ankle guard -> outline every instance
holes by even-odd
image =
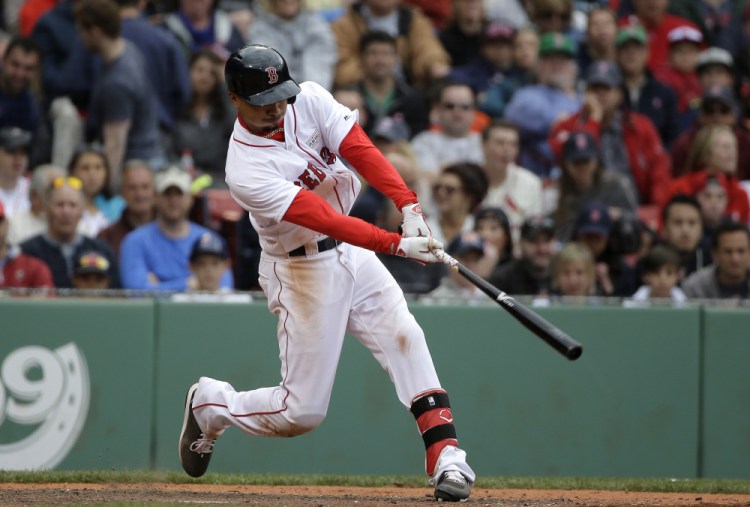
[[[411,411],[416,420],[425,445],[426,453],[426,474],[431,477],[434,475],[438,459],[443,448],[449,445],[458,446],[454,424],[448,396],[444,390],[430,392],[421,396],[412,402]]]

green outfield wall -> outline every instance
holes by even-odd
[[[451,397],[459,439],[479,475],[716,477],[747,478],[750,466],[750,313],[746,309],[575,307],[538,309],[541,314],[584,343],[584,355],[576,362],[567,361],[496,306],[433,306],[411,303],[412,311],[424,328],[441,381]],[[162,300],[0,300],[0,469],[33,468],[82,469],[179,469],[177,447],[185,390],[202,375],[226,380],[239,390],[279,384],[280,372],[274,320],[262,300],[251,305],[178,303]],[[326,420],[317,430],[293,439],[248,437],[232,427],[217,443],[210,470],[221,472],[270,472],[340,474],[419,474],[423,468],[424,450],[414,419],[398,401],[387,374],[353,337],[346,339]]]

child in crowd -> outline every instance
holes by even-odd
[[[480,236],[485,243],[487,248],[494,248],[498,253],[498,259],[491,271],[493,272],[501,266],[513,260],[513,244],[508,217],[502,209],[497,207],[484,207],[475,213],[474,220],[474,229]]]
[[[110,189],[110,170],[108,162],[103,152],[95,146],[85,145],[80,147],[74,155],[68,167],[69,175],[78,178],[82,183],[82,188],[85,199],[85,207],[79,230],[88,237],[94,237],[111,223],[118,220],[125,206],[124,200],[119,196],[112,196]]]
[[[709,242],[713,237],[713,232],[725,218],[728,204],[728,194],[722,183],[721,179],[723,175],[719,175],[707,177],[704,185],[695,196],[700,205],[703,224],[704,235]]]
[[[683,130],[689,128],[695,113],[699,108],[702,91],[696,70],[699,56],[703,43],[702,33],[698,29],[688,26],[680,26],[668,32],[669,50],[669,60],[667,65],[656,69],[655,76],[674,90],[678,97],[678,109],[681,119],[680,123]]]
[[[679,254],[672,248],[663,244],[654,246],[644,257],[641,261],[643,285],[634,293],[631,299],[635,302],[647,302],[654,299],[670,299],[674,302],[686,302],[687,298],[682,289],[678,287],[682,274]]]
[[[470,270],[474,272],[478,272],[485,254],[485,243],[476,231],[467,231],[456,236],[446,248],[446,252]],[[467,301],[480,300],[485,295],[478,288],[453,269],[447,269],[448,273],[441,281],[440,285],[427,295],[431,299],[451,299],[460,298]]]
[[[108,260],[98,252],[94,251],[86,251],[76,261],[72,278],[72,284],[75,289],[88,290],[104,290],[110,288],[110,278],[108,272],[110,264]]]
[[[595,295],[596,291],[596,281],[594,260],[589,248],[579,242],[569,242],[555,256],[552,262],[552,279],[551,283],[554,294],[565,297],[585,297]]]

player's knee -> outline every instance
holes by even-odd
[[[313,430],[321,424],[325,418],[325,413],[321,413],[316,411],[301,410],[297,410],[288,414],[288,425],[287,430],[288,436],[298,436]]]

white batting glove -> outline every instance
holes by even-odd
[[[395,255],[412,259],[424,264],[440,262],[433,252],[435,250],[443,250],[443,244],[428,235],[427,237],[422,237],[402,238],[396,250]]]
[[[400,223],[402,236],[406,238],[415,237],[426,237],[431,235],[431,231],[425,221],[419,202],[402,207],[403,222]]]

